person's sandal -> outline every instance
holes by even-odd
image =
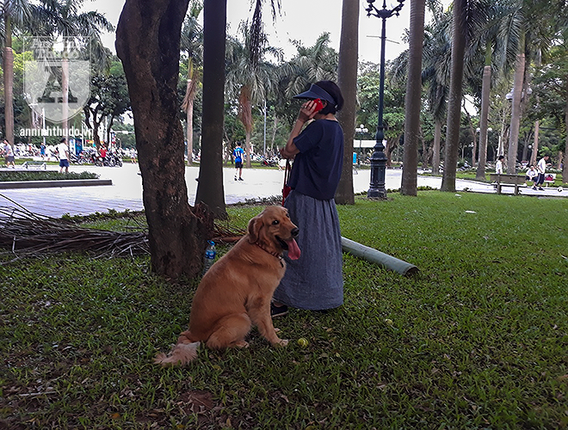
[[[276,306],[272,301],[271,303],[271,310],[270,308],[272,318],[279,317],[283,316],[288,314],[288,307],[285,305],[280,306]]]

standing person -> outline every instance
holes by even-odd
[[[105,165],[106,162],[107,150],[106,146],[103,144],[102,143],[100,151],[100,155],[102,160],[102,164]]]
[[[240,143],[237,143],[232,155],[234,159],[236,171],[235,170],[235,175],[234,180],[236,181],[238,179],[239,181],[243,181],[242,176],[243,161],[244,151],[241,147]],[[237,179],[237,174],[238,174],[238,178]]]
[[[542,185],[544,182],[547,162],[549,158],[549,156],[548,155],[544,155],[539,161],[537,165],[537,168],[538,176],[535,183],[534,182],[533,189],[535,190],[537,189],[543,191]]]
[[[67,144],[65,138],[62,138],[57,148],[58,150],[59,159],[60,173],[63,173],[63,169],[65,168],[65,173],[68,173],[69,165],[69,152]]]
[[[504,156],[502,155],[500,155],[496,164],[496,174],[503,174],[504,172],[504,163],[503,165]]]
[[[272,317],[284,315],[288,312],[288,306],[310,310],[326,310],[335,308],[343,304],[342,252],[339,220],[334,197],[342,172],[344,144],[342,129],[334,114],[341,109],[344,101],[339,87],[333,81],[320,81],[310,86],[309,90],[294,97],[308,100],[302,105],[285,147],[280,151],[283,158],[294,159],[293,165],[288,184],[291,188],[291,192],[286,199],[284,205],[288,209],[292,221],[298,225],[300,232],[297,240],[302,253],[301,257],[297,260],[286,259],[288,270],[274,294],[272,306]],[[318,106],[317,98],[323,103],[323,108]]]
[[[10,168],[10,163],[15,170],[15,160],[14,153],[12,147],[7,139],[5,139],[4,142],[4,151],[6,166]]]

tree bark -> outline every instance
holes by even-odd
[[[193,165],[193,123],[194,101],[198,86],[198,80],[197,78],[198,74],[193,67],[192,61],[190,58],[188,66],[188,79],[186,88],[186,92],[182,106],[182,107],[186,112],[186,134],[187,146],[186,150],[187,162],[188,165]]]
[[[518,141],[521,116],[521,103],[525,70],[525,52],[524,35],[522,35],[518,53],[517,54],[515,66],[514,81],[512,104],[511,118],[509,139],[507,163],[507,173],[512,174],[516,173],[516,169],[518,146]]]
[[[539,141],[540,122],[541,121],[537,120],[534,125],[534,135],[533,146],[530,159],[529,164],[530,165],[536,166],[538,153]]]
[[[563,170],[562,168],[563,183],[568,183],[568,132],[566,135],[565,145],[565,149],[563,155]],[[565,111],[565,124],[568,128],[568,103],[567,103]]]
[[[444,169],[441,187],[441,191],[446,191],[455,192],[457,164],[459,152],[459,137],[461,117],[462,93],[462,88],[464,65],[464,57],[466,41],[466,26],[464,14],[466,9],[467,0],[455,0],[453,8],[453,33],[451,63],[450,92],[448,102],[447,132],[444,156]]]
[[[491,69],[491,65],[486,65],[483,70],[482,87],[481,113],[480,120],[479,145],[479,163],[476,172],[476,180],[485,180],[485,171],[487,159],[488,126],[489,105],[490,89]]]
[[[344,152],[342,174],[335,196],[337,204],[355,204],[353,182],[353,141],[355,132],[356,108],[358,53],[359,1],[343,0],[342,9],[342,19],[338,74],[338,85],[341,89],[344,100],[344,107],[338,114],[338,119],[343,129],[344,137]]]
[[[204,41],[203,82],[202,125],[201,159],[199,175],[199,181],[196,196],[196,202],[204,202],[217,218],[227,218],[223,181],[223,147],[224,113],[225,60],[226,14],[227,0],[204,0]]]
[[[181,26],[188,6],[188,0],[155,0],[151,2],[140,0],[128,0],[123,8],[117,30],[116,51],[123,64],[131,100],[139,162],[143,184],[143,201],[148,224],[152,271],[175,279],[181,275],[196,276],[202,267],[202,253],[205,247],[206,232],[202,220],[193,213],[200,208],[192,209],[189,204],[185,180],[184,147],[182,126],[178,118],[177,87],[179,68]]]
[[[439,120],[435,120],[434,138],[433,147],[432,152],[433,150],[432,161],[432,173],[437,174],[439,173],[440,163],[440,150],[441,140],[442,122]]]
[[[412,196],[417,196],[418,145],[420,138],[420,115],[421,105],[422,83],[421,77],[424,28],[425,0],[411,0],[410,23],[408,71],[408,76],[405,101],[405,120],[404,143],[403,166],[401,194]]]
[[[13,98],[13,52],[11,47],[5,47],[3,56],[4,64],[3,68],[4,76],[5,119],[5,136],[14,151],[14,121]]]

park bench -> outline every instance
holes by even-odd
[[[497,194],[501,194],[501,190],[502,186],[514,186],[514,195],[519,195],[519,187],[525,187],[525,176],[518,175],[514,174],[490,174],[490,179],[495,186],[497,190]]]
[[[545,173],[544,182],[546,185],[547,186],[551,185],[549,184],[554,184],[556,178],[556,174],[552,173]]]
[[[22,165],[23,168],[27,169],[31,168],[40,169],[46,170],[46,163],[43,161],[25,161]]]

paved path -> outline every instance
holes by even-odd
[[[0,190],[0,207],[11,207],[15,205],[5,198],[6,197],[34,213],[54,217],[60,217],[65,214],[76,215],[85,215],[97,212],[107,212],[110,208],[117,211],[132,210],[142,210],[142,181],[137,164],[125,164],[120,168],[85,166],[71,166],[70,170],[78,172],[87,170],[99,174],[101,179],[112,179],[113,186],[100,186],[36,189]],[[246,200],[281,195],[284,172],[276,169],[243,169],[243,181],[234,181],[234,168],[224,168],[224,182],[225,200],[227,204],[242,202]],[[490,185],[473,181],[457,180],[455,189],[462,192],[465,188],[471,191],[491,193],[495,192],[494,187]],[[186,179],[190,204],[194,203],[197,186],[198,167],[186,167]],[[370,179],[370,170],[361,170],[354,177],[354,191],[358,193],[368,190]],[[389,169],[386,175],[386,189],[398,189],[401,185],[401,170]],[[522,189],[522,194],[552,197],[568,197],[568,189],[558,193],[554,187],[544,191],[534,191],[530,189]],[[441,183],[441,177],[418,176],[418,186],[429,186],[439,190]],[[512,194],[513,187],[504,187],[503,192]]]

